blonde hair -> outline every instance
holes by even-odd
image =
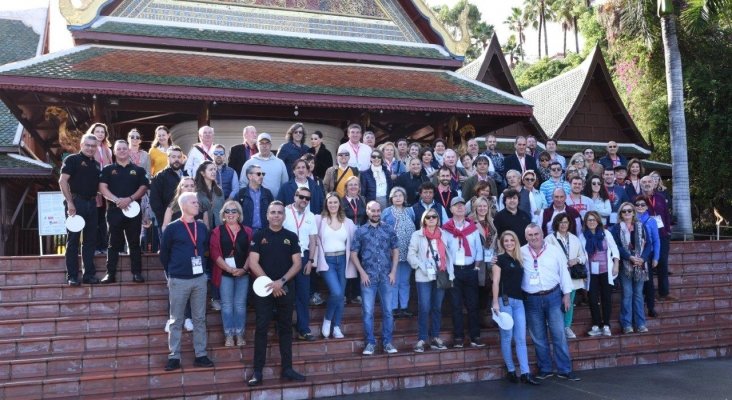
[[[232,206],[237,210],[238,214],[237,221],[242,224],[243,218],[243,211],[240,204],[236,201],[232,200],[227,200],[224,204],[219,213],[221,221],[224,221],[225,209],[227,209],[227,207]]]
[[[517,235],[511,230],[508,230],[503,232],[500,236],[498,240],[498,246],[500,253],[505,253],[512,257],[514,260],[521,261],[522,259],[520,248],[520,243]],[[515,243],[515,247],[513,251],[509,252],[504,248],[503,244],[503,240],[506,236],[510,236],[514,239]]]

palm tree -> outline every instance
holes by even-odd
[[[556,0],[552,5],[556,20],[561,26],[563,34],[563,54],[566,58],[567,46],[567,31],[574,29],[576,33],[576,27],[575,22],[576,18],[574,11],[576,0]]]
[[[529,20],[533,29],[537,30],[538,34],[538,58],[541,59],[541,44],[543,21],[543,15],[540,10],[541,10],[541,6],[540,2],[543,3],[543,0],[524,0],[524,14],[528,22]]]
[[[510,61],[510,67],[513,68],[517,62],[519,57],[523,58],[523,54],[521,54],[521,48],[517,43],[515,35],[511,35],[506,43],[502,46],[502,50],[505,54],[509,55]]]
[[[528,25],[528,20],[525,12],[518,7],[511,7],[512,14],[504,21],[504,24],[508,25],[511,31],[516,32],[516,36],[518,39],[518,49],[523,62],[523,44],[525,40],[525,35],[524,33],[525,29]]]

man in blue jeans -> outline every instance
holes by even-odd
[[[521,247],[521,252],[524,271],[522,289],[525,293],[524,303],[528,327],[535,349],[539,371],[535,378],[543,380],[554,375],[553,361],[556,365],[557,377],[574,381],[581,380],[572,371],[572,364],[564,331],[564,313],[570,306],[570,296],[573,286],[567,266],[567,260],[562,250],[545,242],[542,230],[538,225],[531,223],[525,228],[525,237],[529,243]],[[554,354],[552,359],[547,331],[551,333]]]
[[[314,214],[308,210],[308,206],[311,199],[311,193],[308,187],[301,187],[296,190],[293,203],[285,207],[285,216],[283,227],[298,236],[303,267],[295,277],[295,306],[297,317],[296,328],[298,332],[297,339],[304,341],[312,341],[316,339],[311,333],[309,325],[309,308],[311,273],[316,264],[313,258],[316,253],[317,239],[318,232]]]
[[[399,261],[398,238],[393,228],[381,221],[381,206],[376,201],[370,201],[366,207],[368,222],[356,229],[351,245],[351,251],[357,254],[357,257],[351,257],[361,278],[362,308],[366,344],[363,355],[372,355],[375,351],[376,344],[373,325],[375,296],[379,295],[383,314],[382,331],[384,352],[392,354],[398,352],[392,343],[392,335],[394,322],[391,307],[392,291],[395,284],[397,267]]]

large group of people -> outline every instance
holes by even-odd
[[[292,369],[292,339],[306,341],[350,335],[344,323],[344,303],[361,304],[365,355],[399,352],[393,341],[394,318],[411,318],[410,295],[416,295],[417,335],[412,351],[445,350],[449,345],[440,337],[444,297],[450,298],[453,348],[484,347],[481,315],[511,315],[513,328],[500,330],[500,344],[510,381],[534,384],[553,375],[575,381],[567,342],[576,337],[571,325],[578,291],[586,293],[593,321],[588,336],[612,336],[612,292],[617,284],[623,291],[618,332],[647,332],[646,316],[656,317],[654,271],[658,276],[658,297],[669,298],[668,259],[670,228],[670,200],[658,174],[645,174],[640,161],[620,156],[616,142],[607,143],[607,154],[596,162],[591,147],[565,160],[552,138],[541,152],[534,137],[516,137],[512,155],[500,154],[495,136],[488,134],[484,153],[473,138],[459,154],[439,138],[430,146],[401,139],[376,145],[376,136],[353,123],[345,131],[347,139],[337,149],[334,160],[318,130],[308,135],[304,124],[295,122],[284,135],[284,143],[275,154],[272,150],[272,136],[249,125],[243,129],[243,143],[229,148],[216,143],[214,127],[199,128],[199,141],[185,155],[165,126],[158,126],[149,153],[140,148],[141,136],[137,128],[111,146],[106,125],[95,123],[81,139],[81,151],[65,158],[59,181],[69,216],[80,215],[87,223],[81,232],[69,232],[66,257],[68,285],[116,283],[119,253],[128,247],[133,282],[143,282],[141,251],[158,251],[169,287],[169,356],[165,370],[181,369],[180,348],[182,329],[192,331],[196,367],[213,367],[207,355],[206,309],[220,310],[225,347],[244,346],[247,305],[253,305],[256,316],[252,386],[262,384],[270,321],[276,318],[283,379],[302,380],[306,378]],[[327,287],[327,305],[320,332],[310,332],[310,307],[322,303]],[[262,275],[271,278],[269,297],[247,296],[254,280]],[[535,347],[538,371],[534,376],[529,371],[526,342],[527,328]],[[107,253],[106,274],[100,281],[95,276],[93,254]],[[381,308],[381,342],[374,337],[376,296]],[[142,211],[132,217],[123,212],[136,202]],[[513,340],[519,365],[518,375],[510,349]],[[79,244],[84,272],[79,280]]]

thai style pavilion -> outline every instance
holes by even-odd
[[[422,0],[300,1],[271,0],[210,0],[206,1],[134,0],[59,0],[59,10],[51,8],[48,27],[62,27],[54,37],[65,35],[71,45],[60,48],[44,37],[41,55],[0,67],[0,98],[21,125],[18,143],[23,143],[22,153],[57,166],[64,152],[72,151],[83,131],[93,122],[102,121],[111,127],[113,139],[125,137],[130,128],[137,127],[149,142],[155,125],[170,125],[176,143],[187,149],[197,140],[196,128],[209,124],[216,129],[216,142],[229,146],[241,142],[241,129],[248,124],[274,135],[276,147],[292,122],[304,122],[307,129],[323,131],[326,146],[333,148],[342,139],[345,126],[356,121],[376,133],[378,142],[403,137],[423,141],[441,137],[457,144],[461,139],[494,131],[531,119],[532,104],[519,96],[454,72],[462,66],[468,38],[464,14],[461,40],[453,39]],[[20,196],[5,204],[22,204]]]

